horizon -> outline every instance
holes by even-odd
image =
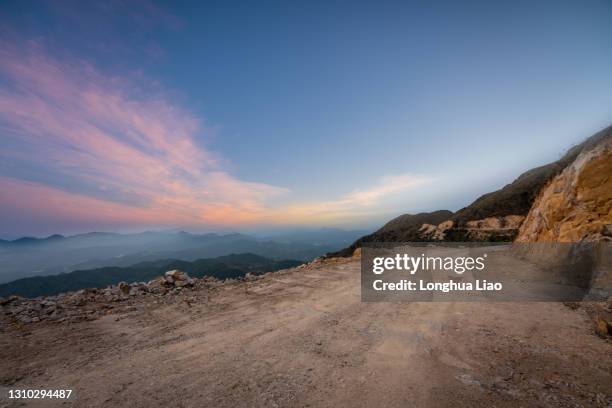
[[[338,232],[357,233],[367,233],[368,229],[346,229],[334,227],[306,227],[296,228],[284,227],[280,228],[263,230],[245,230],[241,231],[235,230],[210,230],[192,231],[180,229],[158,229],[126,231],[125,232],[115,231],[93,231],[74,233],[55,233],[47,235],[30,235],[0,236],[0,240],[12,242],[22,239],[30,239],[43,240],[55,237],[67,239],[81,236],[97,234],[119,235],[160,234],[179,234],[183,233],[193,235],[215,235],[224,236],[237,234],[261,239],[274,238],[279,236],[303,233],[320,233],[332,231]]]
[[[474,2],[460,7],[445,1],[442,6],[391,2],[379,9],[363,4],[313,3],[301,9],[274,2],[234,7],[211,3],[176,4],[143,0],[126,5],[120,2],[85,4],[77,2],[6,2],[0,10],[0,190],[11,194],[0,194],[0,237],[67,235],[96,231],[127,233],[152,229],[218,232],[238,232],[335,227],[345,230],[375,229],[399,214],[462,209],[483,194],[501,188],[527,170],[557,160],[567,149],[609,125],[612,117],[612,56],[607,39],[612,38],[612,5],[602,1],[496,4]]]

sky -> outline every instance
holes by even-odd
[[[443,1],[421,2],[400,1],[156,2],[150,0],[94,2],[6,0],[0,3],[0,237],[65,233],[178,228],[197,231],[298,227],[374,228],[398,214],[443,209],[457,210],[484,193],[503,187],[525,170],[558,159],[564,151],[612,122],[612,1]]]

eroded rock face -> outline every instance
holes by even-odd
[[[491,217],[479,220],[466,221],[465,225],[459,226],[452,220],[445,221],[437,225],[423,224],[419,232],[422,239],[438,241],[446,240],[459,241],[510,241],[517,235],[519,228],[525,217],[518,215],[510,215],[501,217]]]
[[[447,220],[437,225],[427,224],[423,224],[419,230],[420,236],[422,239],[431,240],[444,240],[446,236],[446,232],[454,226],[454,222],[451,220]]]
[[[540,193],[521,227],[517,238],[517,242],[568,242],[612,240],[610,232],[612,223],[612,136],[604,139],[593,148],[580,154],[573,163],[566,168],[547,185]]]

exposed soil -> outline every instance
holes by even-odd
[[[209,292],[196,303],[157,304],[150,299],[121,313],[108,315],[96,320],[71,323],[44,322],[22,325],[2,322],[0,337],[0,382],[3,386],[1,406],[154,407],[345,407],[608,407],[612,406],[612,341],[593,335],[593,324],[583,307],[574,309],[559,303],[366,303],[360,302],[359,261],[348,259],[269,274],[261,279],[193,290]],[[75,396],[69,402],[31,400],[9,401],[6,397],[8,389],[73,388]]]

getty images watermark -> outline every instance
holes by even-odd
[[[415,243],[370,243],[362,245],[361,274],[361,290],[362,300],[367,302],[386,301],[568,301],[596,300],[612,288],[611,243],[600,243],[421,243]]]

